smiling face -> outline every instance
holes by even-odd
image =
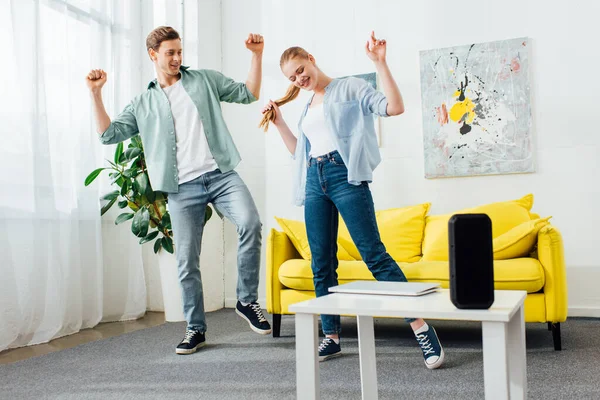
[[[170,76],[178,76],[182,60],[182,47],[180,39],[174,39],[172,40],[168,40],[161,42],[157,52],[153,49],[148,50],[155,65],[156,70]]]
[[[310,91],[314,90],[317,84],[319,73],[319,71],[315,64],[315,58],[311,55],[307,55],[307,57],[300,55],[287,59],[287,61],[282,62],[281,69],[284,75],[296,86],[304,90]]]

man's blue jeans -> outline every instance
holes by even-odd
[[[305,206],[305,220],[309,244],[312,255],[311,267],[313,272],[316,297],[327,295],[329,288],[338,284],[337,275],[338,260],[337,255],[338,213],[342,216],[354,243],[375,279],[379,281],[408,281],[397,264],[387,252],[380,238],[372,196],[367,181],[358,186],[348,183],[347,169],[339,153],[335,151],[326,155],[310,159],[308,165]],[[321,315],[322,329],[324,334],[338,334],[341,330],[339,316]],[[408,323],[415,319],[406,319]]]
[[[248,304],[257,300],[259,278],[262,226],[256,206],[246,185],[235,171],[224,173],[217,170],[205,174],[191,181],[179,185],[179,192],[168,194],[169,212],[171,216],[179,278],[183,293],[184,314],[189,328],[206,332],[203,292],[199,263],[206,205],[210,203],[223,215],[236,225],[239,239],[238,248],[238,272],[237,299]]]

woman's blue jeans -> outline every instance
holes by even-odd
[[[364,261],[376,280],[381,281],[408,281],[398,265],[387,252],[380,238],[372,196],[367,181],[355,186],[348,182],[348,171],[339,153],[335,151],[326,155],[310,159],[308,164],[305,206],[305,220],[309,244],[312,255],[311,267],[313,272],[316,297],[327,295],[329,288],[338,284],[337,268],[338,264],[337,254],[338,212],[342,217],[354,242]],[[323,334],[339,334],[341,330],[339,315],[321,315],[322,328]],[[408,323],[415,319],[406,319]]]

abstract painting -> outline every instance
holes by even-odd
[[[535,172],[532,154],[531,110],[530,102],[528,37],[422,51],[420,55],[421,89],[424,143],[425,178],[431,178]]]

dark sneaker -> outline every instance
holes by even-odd
[[[340,344],[336,344],[334,340],[326,337],[321,343],[318,348],[319,361],[323,361],[340,356],[342,354]]]
[[[199,349],[205,345],[205,334],[199,331],[191,329],[187,329],[185,336],[181,343],[177,346],[176,351],[177,354],[190,354],[194,353]]]
[[[254,332],[265,335],[271,333],[272,331],[270,324],[264,316],[261,309],[260,305],[256,302],[251,303],[244,307],[239,300],[236,305],[236,313],[241,317],[247,321],[250,327]]]
[[[418,329],[415,333],[416,338],[420,346],[423,353],[425,364],[428,369],[435,369],[440,367],[444,360],[444,351],[440,343],[434,328],[425,324],[422,328]]]

